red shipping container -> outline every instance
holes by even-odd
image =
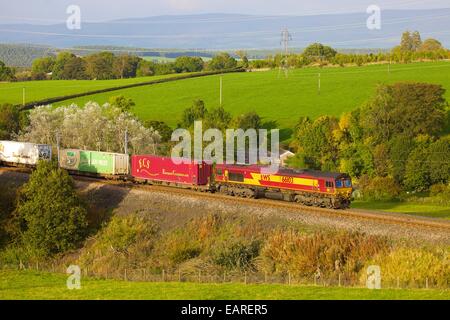
[[[208,164],[204,162],[200,163],[192,161],[185,163],[177,164],[170,158],[142,155],[132,156],[132,176],[137,179],[144,180],[186,185],[204,186],[209,184],[212,170],[212,165]]]

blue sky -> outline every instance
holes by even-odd
[[[121,18],[184,14],[219,13],[230,13],[249,14],[278,15],[282,14],[297,15],[326,14],[350,12],[364,12],[369,5],[375,4],[384,9],[418,9],[450,7],[450,0],[313,0],[187,0],[0,0],[0,23],[43,23],[48,24],[62,22],[67,18],[66,9],[69,5],[80,5],[82,17],[85,21],[102,21]]]

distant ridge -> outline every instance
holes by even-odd
[[[41,44],[58,47],[67,47],[93,45],[138,47],[143,48],[165,48],[214,50],[229,49],[270,49],[279,48],[281,30],[287,26],[293,38],[291,46],[301,48],[312,42],[322,42],[338,48],[389,48],[399,43],[403,30],[419,30],[424,38],[434,37],[440,40],[445,46],[450,47],[450,8],[426,10],[387,10],[382,12],[382,30],[367,30],[366,23],[368,13],[331,14],[300,16],[268,16],[225,14],[216,14],[161,16],[116,20],[100,23],[82,23],[82,30],[68,30],[64,24],[48,25],[13,24],[0,24],[0,43],[20,43]]]

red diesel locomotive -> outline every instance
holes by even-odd
[[[252,198],[265,197],[268,193],[281,195],[285,201],[297,202],[305,205],[341,209],[349,207],[353,190],[351,179],[347,174],[335,173],[327,173],[318,171],[281,169],[276,174],[264,174],[264,166],[220,165],[215,165],[205,162],[187,161],[176,165],[171,158],[164,158],[153,156],[132,156],[132,176],[137,182],[186,188],[203,191],[218,192],[233,196]]]
[[[351,179],[347,174],[335,173],[329,173],[317,171],[303,170],[302,171],[283,168],[274,174],[265,174],[262,166],[217,165],[214,170],[214,179],[217,191],[230,195],[251,198],[257,198],[268,193],[277,193],[282,195],[284,200],[300,203],[309,206],[327,207],[337,209],[349,208],[353,189]]]

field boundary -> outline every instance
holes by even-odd
[[[239,68],[235,69],[232,69],[216,71],[210,71],[178,76],[176,76],[160,79],[125,85],[90,91],[74,94],[64,96],[54,97],[42,100],[34,101],[28,103],[24,105],[20,104],[16,105],[21,111],[31,110],[37,106],[46,105],[67,100],[103,93],[116,91],[126,89],[157,84],[171,82],[175,81],[208,76],[222,74],[230,73],[245,72],[245,69]]]

